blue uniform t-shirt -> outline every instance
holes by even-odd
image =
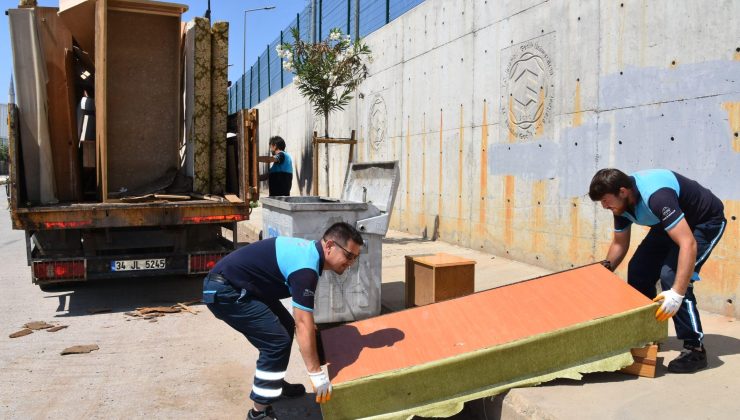
[[[622,231],[629,227],[631,223],[647,226],[660,226],[667,231],[673,228],[684,217],[692,230],[696,225],[711,221],[724,221],[724,207],[721,201],[712,192],[695,181],[669,170],[659,169],[639,171],[631,175],[637,195],[637,202],[631,212],[627,211],[620,216],[614,216],[615,230]]]
[[[217,263],[211,271],[226,278],[235,289],[243,289],[260,299],[269,301],[292,297],[292,305],[307,311],[313,311],[315,290],[323,269],[324,257],[320,242],[288,237],[275,237],[256,242],[232,252]]]

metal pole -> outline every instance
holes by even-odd
[[[389,11],[390,4],[390,0],[386,0],[386,24],[389,23],[390,19],[390,9]]]
[[[360,37],[360,0],[355,0],[355,41],[358,41]]]
[[[278,64],[279,62],[280,76],[280,84],[281,90],[284,86],[284,77],[283,79],[284,73],[282,63],[282,59],[279,57]],[[280,36],[280,43],[281,47],[284,42],[283,37],[283,32],[281,29]]]
[[[258,103],[261,102],[261,68],[260,61],[261,57],[259,55],[258,57],[257,65],[258,69],[258,78],[257,82],[258,88]]]
[[[351,12],[351,0],[347,0],[347,34],[350,34],[350,30]]]
[[[318,24],[318,40],[322,40],[322,36],[323,6],[323,0],[319,0],[319,8],[318,13],[319,11],[318,17],[319,15]]]
[[[266,56],[267,62],[266,66],[267,68],[267,77],[268,93],[267,97],[271,96],[271,74],[270,69],[271,65],[270,58],[270,52],[269,43],[266,47],[267,57]]]
[[[311,21],[310,36],[311,42],[316,42],[316,0],[312,0],[311,7]]]
[[[250,84],[249,101],[249,107],[251,110],[252,106],[253,86],[253,70],[254,66],[253,65],[250,67],[250,71],[249,73],[250,77],[249,80]]]

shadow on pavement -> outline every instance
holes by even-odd
[[[175,304],[196,301],[200,302],[202,294],[202,276],[181,276],[103,280],[56,286],[43,297],[47,299],[59,299],[56,317],[63,317],[84,316],[102,312],[129,312],[141,307],[162,306],[170,306]]]
[[[278,418],[293,419],[320,420],[323,418],[319,404],[315,402],[316,395],[313,393],[308,393],[302,397],[281,400],[273,404],[273,407],[277,414]]]

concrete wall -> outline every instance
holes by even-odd
[[[657,167],[671,168],[711,188],[725,202],[728,230],[701,273],[704,280],[697,287],[701,308],[740,316],[736,299],[740,292],[740,116],[740,2],[707,0],[541,1],[429,0],[365,39],[375,53],[370,76],[361,87],[359,97],[343,112],[330,116],[330,135],[347,138],[351,129],[357,129],[360,141],[356,158],[361,161],[398,159],[403,173],[390,227],[503,255],[556,270],[603,259],[611,237],[612,214],[591,202],[586,195],[590,178],[598,168],[612,166],[627,171]],[[308,193],[311,182],[310,133],[324,125],[292,86],[260,103],[262,149],[270,135],[284,135],[298,171],[293,193]],[[342,145],[330,148],[330,184],[327,190],[321,152],[320,194],[339,197],[349,149]],[[634,227],[632,252],[647,230]],[[626,277],[626,263],[617,272]]]

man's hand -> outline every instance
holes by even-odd
[[[612,265],[610,261],[605,259],[605,260],[600,261],[599,263],[606,268],[611,271],[613,271]]]
[[[332,390],[332,386],[329,379],[327,374],[322,370],[315,372],[308,372],[310,378],[313,386],[316,393],[316,402],[322,404],[329,401],[331,397]]]
[[[672,317],[676,314],[682,303],[684,296],[680,295],[671,289],[664,291],[654,298],[653,302],[663,301],[662,305],[660,306],[655,315],[656,319],[660,321],[665,321]]]

